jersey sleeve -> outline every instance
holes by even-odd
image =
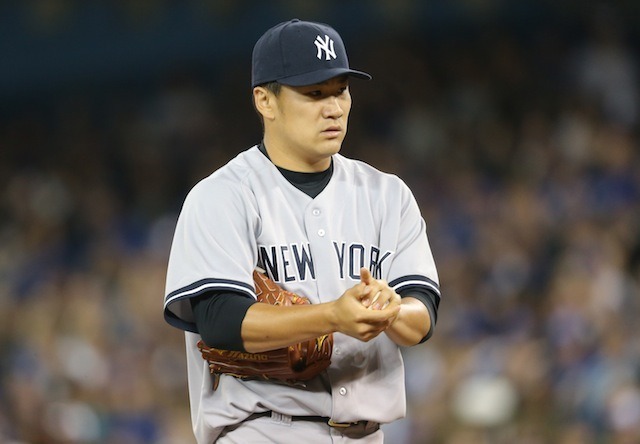
[[[177,222],[168,262],[164,306],[164,317],[169,324],[187,331],[197,331],[189,298],[203,294],[208,291],[229,291],[238,292],[256,299],[252,277],[257,258],[256,251],[256,231],[258,227],[258,218],[252,194],[239,183],[229,180],[215,180],[210,176],[195,186],[187,196]]]
[[[400,208],[390,219],[390,224],[398,230],[388,230],[397,236],[395,240],[396,249],[389,273],[389,284],[396,292],[401,293],[404,289],[415,288],[429,292],[435,296],[436,303],[439,304],[441,296],[437,270],[427,236],[426,225],[414,196],[404,182],[400,181]]]

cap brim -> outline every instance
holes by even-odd
[[[288,77],[279,79],[276,81],[279,83],[290,86],[306,86],[321,83],[332,78],[343,75],[349,75],[347,76],[367,80],[371,80],[372,76],[364,72],[356,70],[343,68],[333,68],[331,69],[325,69]]]

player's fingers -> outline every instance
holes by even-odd
[[[379,300],[382,293],[382,291],[378,290],[370,300],[363,301],[363,305],[364,305],[369,309],[376,309],[376,310],[380,308],[380,304],[379,306],[378,301]]]
[[[381,298],[381,292],[383,292],[389,288],[384,281],[378,280],[373,278],[370,273],[368,269],[362,267],[361,272],[361,282],[365,284],[364,292],[368,297],[362,301],[366,303],[366,307],[370,307],[374,302]]]
[[[369,307],[375,295],[371,294],[372,287],[367,287],[364,283],[360,282],[346,292],[339,300],[339,305],[343,306],[343,309],[349,312],[353,312],[363,308],[365,309]]]
[[[355,285],[346,291],[345,294],[348,294],[359,299],[361,299],[367,294],[366,289],[367,291],[367,287],[364,283],[360,282],[359,283]]]
[[[391,304],[383,309],[375,310],[367,310],[368,314],[363,321],[369,324],[374,325],[378,324],[382,325],[386,323],[391,319],[395,318],[398,314],[400,309],[400,304]]]
[[[360,269],[360,273],[361,281],[367,285],[371,284],[372,278],[370,271],[367,268],[363,267]]]
[[[372,300],[371,305],[368,307],[374,310],[378,310],[383,309],[387,307],[392,304],[397,304],[400,302],[400,298],[395,291],[387,286],[387,287],[382,289],[377,293],[377,297]]]

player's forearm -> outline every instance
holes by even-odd
[[[262,352],[288,346],[306,340],[320,336],[334,331],[331,319],[330,304],[322,304],[298,306],[280,307],[267,304],[254,304],[248,310],[242,323],[241,332],[245,350],[252,353]]]
[[[426,336],[431,326],[431,321],[429,312],[424,304],[420,301],[411,297],[406,297],[402,299],[400,311],[396,320],[385,331],[388,337],[397,344],[401,346],[409,346],[417,344]]]

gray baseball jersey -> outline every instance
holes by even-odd
[[[439,295],[438,277],[426,234],[425,224],[413,195],[403,181],[394,175],[383,173],[364,163],[337,154],[333,156],[334,173],[326,187],[314,200],[289,183],[255,145],[197,184],[188,194],[178,220],[168,265],[164,314],[169,323],[186,331],[188,378],[193,427],[199,442],[212,442],[225,426],[238,423],[254,412],[270,410],[287,415],[317,415],[330,417],[337,422],[369,420],[387,424],[405,415],[404,369],[399,347],[383,334],[367,343],[335,332],[332,362],[325,378],[319,377],[300,387],[257,381],[242,381],[230,376],[221,376],[218,389],[213,392],[208,367],[196,346],[199,336],[195,331],[189,298],[211,290],[236,291],[255,298],[251,271],[258,265],[286,289],[307,297],[315,304],[334,300],[360,281],[360,267],[368,267],[375,278],[386,280],[397,292],[409,286],[425,289]]]

